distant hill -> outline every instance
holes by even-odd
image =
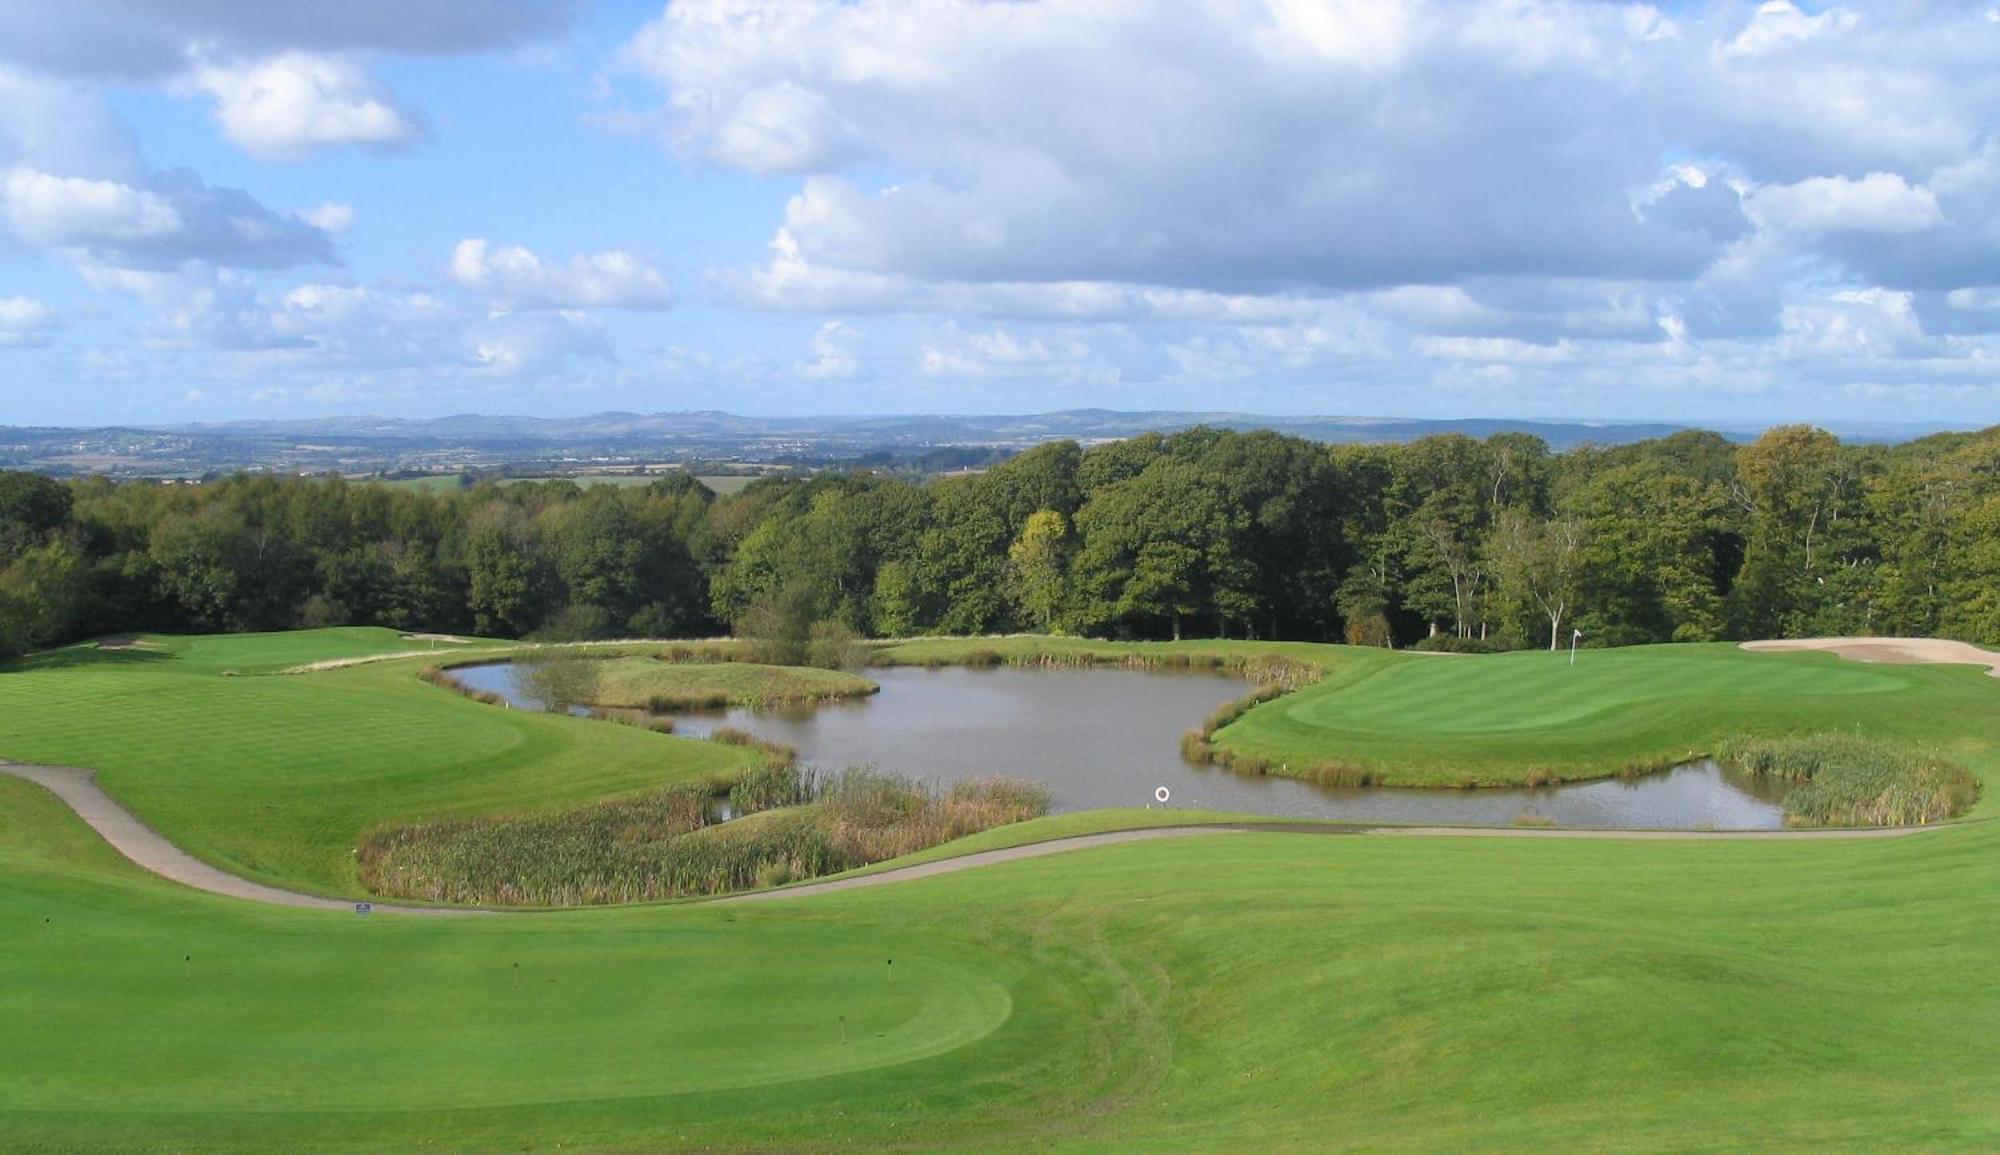
[[[1267,429],[1328,443],[1403,442],[1447,432],[1482,438],[1505,432],[1531,433],[1559,451],[1587,443],[1616,445],[1663,437],[1687,427],[1664,423],[1514,420],[1502,418],[1438,419],[1265,415],[1228,411],[1082,409],[1031,415],[918,415],[747,417],[714,410],[647,414],[611,412],[566,419],[468,414],[426,419],[349,417],[83,429],[0,427],[0,467],[144,477],[196,477],[239,470],[359,474],[558,469],[674,462],[761,463],[808,467],[862,463],[921,469],[962,449],[1000,456],[1051,440],[1074,439],[1088,443],[1205,425],[1240,430]],[[1941,425],[1835,428],[1850,440],[1900,442],[1940,429]],[[1758,429],[1722,429],[1733,440],[1750,440]]]
[[[1089,440],[1122,438],[1149,431],[1170,431],[1205,425],[1241,430],[1269,429],[1328,442],[1394,442],[1447,432],[1483,437],[1502,432],[1531,432],[1559,448],[1589,442],[1620,444],[1668,435],[1686,427],[1660,423],[1549,422],[1502,419],[1424,419],[1264,415],[1225,411],[1125,411],[1083,409],[1031,415],[968,415],[747,417],[716,411],[645,414],[610,412],[574,418],[463,415],[426,419],[350,417],[277,421],[257,420],[161,427],[159,432],[241,439],[279,437],[521,444],[620,441],[701,441],[799,437],[876,445],[1010,445],[1065,438]]]

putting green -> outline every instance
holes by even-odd
[[[1985,748],[1990,739],[1967,732],[1961,721],[1968,712],[1990,711],[1996,703],[1994,681],[1970,666],[1863,665],[1826,654],[1751,654],[1728,644],[1584,651],[1573,666],[1567,654],[1534,652],[1471,656],[1391,655],[1329,647],[1322,661],[1328,677],[1317,684],[1257,708],[1216,735],[1218,746],[1271,760],[1276,771],[1309,774],[1322,764],[1373,771],[1384,783],[1414,785],[1499,784],[1539,775],[1567,779],[1605,776],[1629,767],[1655,767],[1709,752],[1724,736],[1853,731],[1944,747],[1961,756]]]

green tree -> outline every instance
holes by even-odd
[[[1070,526],[1063,514],[1055,510],[1041,510],[1031,515],[1022,531],[1008,549],[1010,589],[1023,617],[1045,632],[1052,629],[1067,600],[1067,561],[1070,543]]]

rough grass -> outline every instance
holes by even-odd
[[[385,896],[429,902],[493,905],[568,906],[660,900],[785,883],[868,865],[1045,813],[1049,794],[1038,784],[1004,780],[966,781],[942,788],[864,769],[822,776],[773,762],[752,772],[726,788],[736,820],[716,824],[714,809],[722,783],[691,783],[554,814],[453,821],[387,828],[364,840],[360,853],[363,882]]]
[[[1783,799],[1788,825],[1809,827],[1906,826],[1943,822],[1969,809],[1979,796],[1979,782],[1963,767],[1930,751],[1838,733],[1776,739],[1736,739],[1723,743],[1717,754],[1719,760],[1748,773],[1795,783]]]
[[[664,662],[649,656],[604,659],[595,705],[663,713],[735,707],[755,708],[812,703],[866,696],[880,689],[866,678],[836,670],[764,665],[745,662],[685,663]]]
[[[1333,648],[1300,643],[1268,643],[1213,641],[1170,643],[1124,643],[1035,635],[1017,635],[1004,637],[936,638],[878,643],[872,657],[872,665],[940,668],[949,666],[1075,668],[1109,667],[1169,671],[1179,670],[1230,673],[1259,684],[1280,684],[1291,690],[1317,680],[1321,673],[1317,661]]]

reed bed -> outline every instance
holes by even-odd
[[[945,787],[860,767],[825,775],[771,761],[726,783],[678,784],[638,796],[545,815],[443,821],[386,828],[366,838],[358,854],[362,881],[375,893],[404,899],[497,906],[565,906],[647,901],[717,893],[825,875],[900,856],[973,833],[1047,813],[1048,791],[1038,784],[1001,778],[961,782]],[[735,821],[716,822],[717,805],[725,789]]]
[[[1257,684],[1282,684],[1288,692],[1320,680],[1324,671],[1317,665],[1280,656],[1262,655],[1249,657],[1212,653],[1166,652],[1162,653],[1070,648],[1003,652],[994,648],[976,647],[953,652],[933,653],[914,658],[898,658],[878,654],[876,664],[886,666],[909,665],[932,669],[955,667],[989,668],[996,667],[1063,669],[1120,668],[1136,670],[1206,672],[1238,675]]]
[[[1936,753],[1843,734],[1823,734],[1779,739],[1731,739],[1717,752],[1717,760],[1751,775],[1794,783],[1783,801],[1788,825],[1806,827],[1909,826],[1943,821],[1966,811],[1978,797],[1978,781],[1969,771]]]

